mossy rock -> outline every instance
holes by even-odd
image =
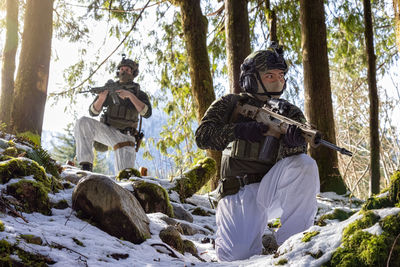
[[[183,240],[184,247],[184,251],[189,253],[193,255],[197,255],[198,251],[196,247],[192,241],[188,240]]]
[[[26,241],[28,243],[32,244],[41,245],[43,244],[43,240],[39,237],[34,235],[23,234],[19,236]]]
[[[214,159],[210,158],[206,158],[198,162],[194,168],[184,173],[181,177],[174,179],[174,187],[171,189],[178,193],[182,202],[187,198],[190,197],[198,191],[215,175],[216,171],[216,163]]]
[[[400,234],[400,214],[386,216],[385,218],[379,221],[379,216],[370,211],[361,213],[365,216],[348,225],[343,232],[342,245],[336,249],[330,261],[322,266],[361,266],[386,266],[389,258],[389,253],[391,253],[389,266],[396,266],[400,261],[400,245],[397,241],[395,244],[396,237]],[[363,230],[372,226],[378,221],[383,231],[380,235],[375,235]]]
[[[53,205],[53,208],[57,209],[61,209],[61,210],[65,209],[69,207],[67,200],[63,199],[59,201]]]
[[[5,149],[2,153],[7,156],[13,157],[17,157],[18,156],[18,152],[16,148],[17,147],[9,147]]]
[[[57,263],[47,256],[39,254],[34,254],[23,250],[15,245],[10,244],[10,243],[3,239],[0,242],[0,266],[46,266]],[[16,254],[20,260],[17,260],[15,257]]]
[[[39,212],[45,215],[51,215],[51,207],[50,202],[48,196],[48,189],[38,182],[29,180],[21,180],[17,182],[7,186],[7,193],[13,196],[21,202],[23,206],[19,208],[21,208],[23,212],[31,213],[34,212]]]
[[[6,229],[5,228],[3,221],[0,220],[0,232],[2,232]]]
[[[384,208],[389,207],[400,206],[400,171],[396,171],[391,177],[389,187],[382,190],[382,192],[387,192],[387,195],[383,197],[375,197],[369,198],[366,202],[363,207],[363,210],[368,210]]]
[[[327,225],[326,224],[325,220],[336,220],[343,221],[347,219],[352,216],[355,212],[356,211],[346,211],[342,209],[338,209],[338,208],[331,213],[322,215],[318,220],[316,223],[316,225],[323,226]]]
[[[117,182],[118,181],[122,181],[124,179],[128,179],[132,176],[139,177],[141,177],[141,175],[139,171],[137,169],[133,168],[127,168],[125,169],[120,171],[116,177]]]
[[[178,251],[182,254],[184,254],[185,250],[185,246],[183,241],[178,230],[174,227],[172,226],[168,226],[168,227],[160,231],[159,236],[162,241],[172,247]]]
[[[174,217],[173,207],[170,202],[169,196],[166,190],[162,187],[154,183],[143,181],[136,181],[133,183],[134,189],[134,196],[136,197],[146,213],[162,212],[170,217]]]
[[[319,234],[321,232],[317,231],[311,231],[313,232],[309,232],[305,233],[301,241],[305,243],[311,241],[312,237],[313,237]]]

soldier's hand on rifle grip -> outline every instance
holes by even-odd
[[[106,99],[107,96],[109,91],[107,90],[105,90],[103,91],[98,94],[99,98],[104,99]]]
[[[264,135],[268,130],[268,126],[263,124],[256,121],[251,121],[249,122],[244,122],[236,123],[234,129],[235,137],[239,139],[247,140],[251,142],[259,142],[266,137]]]
[[[296,125],[289,125],[289,126],[283,140],[288,147],[294,147],[301,146],[306,144],[304,137],[302,135],[302,130]]]

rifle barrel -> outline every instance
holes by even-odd
[[[335,150],[341,153],[342,154],[346,155],[351,157],[353,155],[351,151],[347,150],[344,148],[339,147],[334,144],[331,143],[322,139],[321,140],[320,138],[319,143],[327,147]]]

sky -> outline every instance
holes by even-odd
[[[280,256],[268,255],[257,255],[245,260],[230,262],[216,262],[216,253],[212,243],[202,243],[205,238],[215,239],[216,224],[215,219],[215,208],[210,206],[208,195],[195,195],[187,199],[186,203],[181,203],[177,194],[172,191],[169,196],[171,200],[189,212],[197,206],[210,212],[211,216],[201,216],[193,215],[193,223],[176,219],[179,222],[189,224],[194,228],[204,230],[204,234],[182,235],[182,239],[187,239],[193,242],[198,250],[198,255],[203,261],[189,253],[181,254],[161,241],[158,233],[168,225],[160,218],[166,216],[161,213],[149,213],[151,237],[141,244],[134,244],[112,236],[85,221],[79,219],[71,208],[72,204],[72,195],[75,185],[70,189],[65,189],[55,194],[49,194],[50,200],[55,203],[63,199],[67,201],[69,207],[65,209],[52,209],[52,215],[46,216],[39,213],[21,213],[26,221],[19,217],[14,217],[7,213],[0,213],[0,218],[6,229],[0,233],[0,238],[27,251],[44,255],[56,262],[53,266],[61,267],[70,266],[166,266],[273,266],[281,260],[286,259],[286,266],[307,267],[320,266],[331,258],[332,254],[341,243],[342,231],[347,225],[362,217],[359,213],[360,206],[355,206],[355,198],[350,199],[330,192],[321,194],[317,197],[318,203],[318,216],[332,212],[336,208],[358,212],[343,222],[335,220],[327,220],[327,226],[313,226],[304,232],[318,231],[320,233],[307,242],[301,241],[305,233],[299,233],[291,237],[282,244],[278,251]],[[142,178],[131,177],[131,179],[155,183],[167,189],[172,187],[172,183],[166,178],[155,178],[146,176]],[[382,218],[400,212],[400,208],[388,208],[374,211]],[[61,177],[65,179],[69,176],[78,176],[79,169],[65,165]],[[40,237],[43,241],[42,245],[29,244],[20,235],[32,235]],[[129,181],[116,182],[113,176],[107,176],[112,180],[129,191],[134,189]],[[378,223],[364,231],[379,235],[382,231]],[[6,184],[0,186],[0,190],[5,189],[7,185],[18,182],[20,178],[13,178]],[[178,258],[167,256],[165,247],[174,251]],[[114,259],[111,254],[127,254],[126,259]],[[322,253],[322,257],[316,259],[309,255]],[[213,199],[215,192],[211,192],[209,196]],[[22,178],[32,180],[32,176]],[[205,226],[209,227],[213,232],[208,231]],[[83,243],[78,244],[74,239]],[[3,192],[3,197],[8,198]],[[4,150],[0,147],[0,153]]]

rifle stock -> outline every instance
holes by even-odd
[[[242,105],[238,103],[235,111],[244,116],[252,119],[264,124],[268,126],[269,128],[266,135],[273,136],[279,138],[282,134],[286,134],[289,125],[295,125],[299,127],[306,142],[310,144],[310,146],[315,148],[322,145],[335,150],[343,154],[348,156],[352,156],[352,152],[349,151],[344,148],[341,148],[333,144],[322,139],[322,134],[316,129],[312,128],[312,126],[307,124],[303,124],[286,117],[275,112],[270,108],[268,106],[258,107],[247,104]]]

